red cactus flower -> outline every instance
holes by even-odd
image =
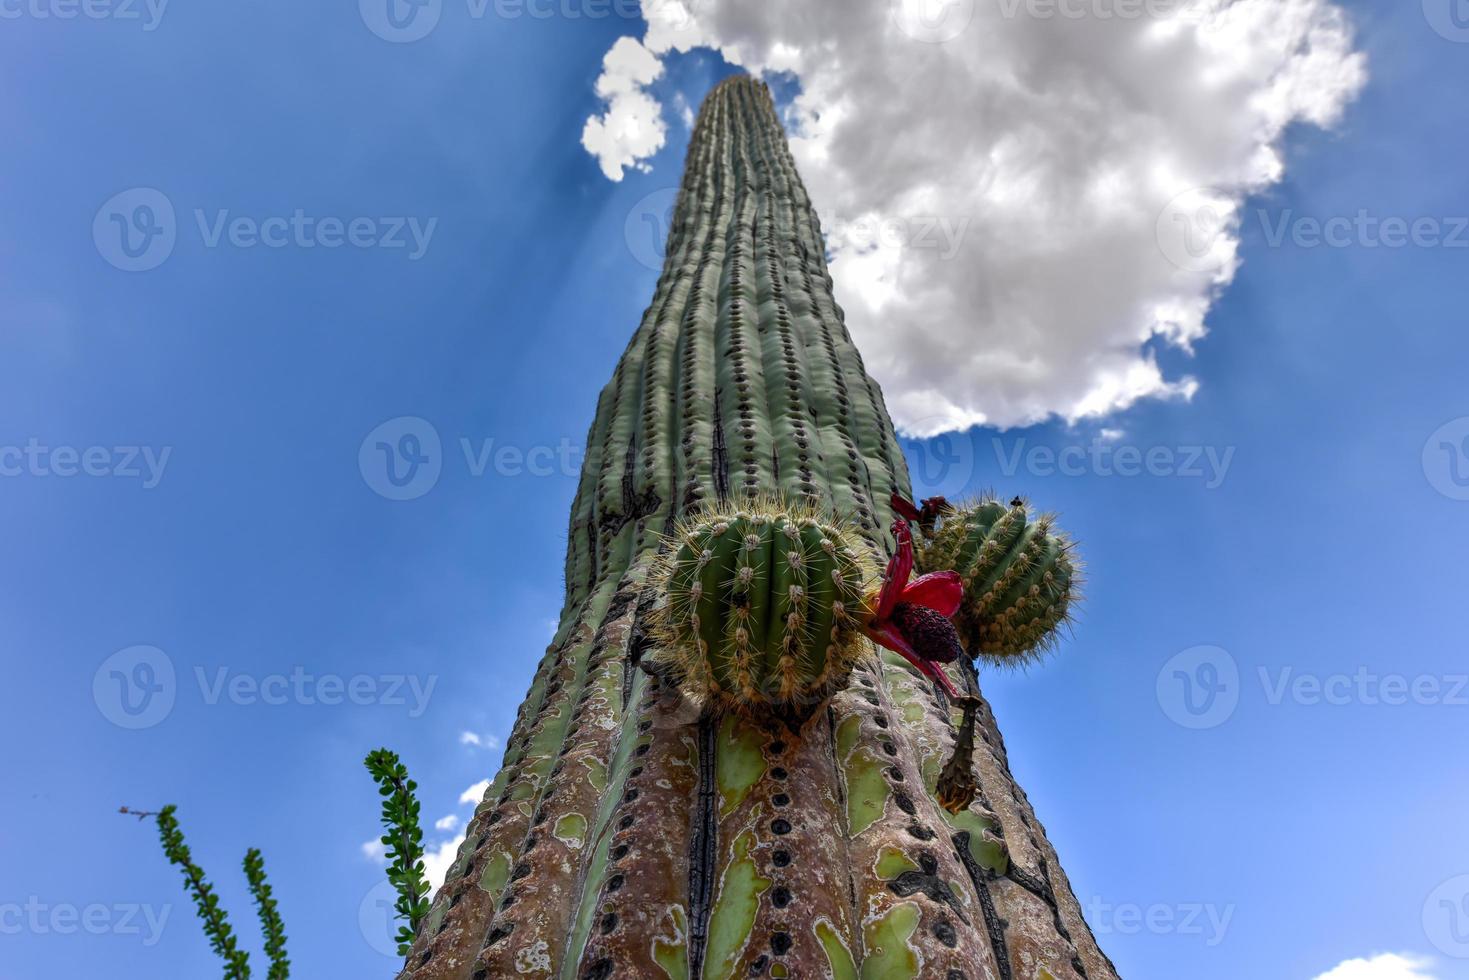
[[[915,506],[911,501],[894,492],[889,500],[893,510],[908,520],[917,523],[925,535],[931,535],[940,516],[944,513],[953,509],[945,497],[941,496],[930,497],[921,501],[921,506]]]
[[[922,511],[909,500],[894,491],[890,499],[890,505],[894,511],[909,521],[917,521],[921,519]]]
[[[937,664],[954,662],[964,652],[950,618],[958,611],[964,586],[958,572],[950,571],[931,573],[910,581],[914,564],[912,532],[906,520],[898,520],[891,526],[898,546],[889,564],[872,619],[866,625],[866,631],[873,641],[901,655],[925,675],[939,682],[954,700],[962,700],[961,696]]]

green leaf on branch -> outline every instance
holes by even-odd
[[[429,888],[423,858],[422,832],[419,818],[420,806],[416,797],[417,783],[408,777],[407,769],[396,754],[384,747],[366,755],[365,765],[377,784],[382,801],[381,820],[385,833],[381,838],[389,863],[386,876],[399,895],[395,906],[396,918],[403,921],[397,936],[399,955],[407,956],[420,924],[430,911]]]
[[[252,848],[247,853],[244,860],[244,869],[257,909],[265,941],[265,952],[271,964],[267,980],[288,980],[290,962],[286,954],[286,938],[284,928],[272,890],[266,879],[263,858],[259,850]]]
[[[186,890],[194,899],[197,911],[212,949],[224,962],[224,980],[249,980],[250,974],[247,952],[239,948],[228,919],[202,869],[193,862],[176,817],[176,806],[170,804],[157,814],[157,822],[164,852],[170,862],[180,868],[184,878]],[[271,978],[285,977],[284,973],[277,975],[273,968]]]

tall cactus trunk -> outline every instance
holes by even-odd
[[[910,489],[906,467],[878,386],[868,377],[834,300],[818,220],[797,174],[766,86],[741,76],[722,83],[706,100],[693,135],[664,270],[649,310],[600,398],[570,525],[566,604],[561,623],[522,706],[505,758],[401,974],[414,980],[503,978],[878,978],[1116,980],[1027,801],[1013,779],[988,705],[981,708],[974,756],[982,791],[969,809],[951,816],[933,798],[938,771],[955,742],[961,712],[902,658],[874,650],[824,710],[790,724],[694,714],[637,663],[647,647],[642,581],[673,521],[702,506],[757,493],[807,499],[850,520],[871,546],[886,549],[887,499]],[[974,671],[955,666],[951,678],[977,693]]]

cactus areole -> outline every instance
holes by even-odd
[[[834,299],[819,222],[799,178],[766,86],[742,75],[723,82],[706,99],[694,129],[662,274],[647,312],[599,399],[570,523],[565,611],[522,705],[502,763],[417,934],[401,975],[412,980],[721,980],[762,976],[784,980],[1115,980],[1036,815],[1011,776],[1003,743],[963,645],[968,575],[1011,574],[981,562],[932,566],[948,517],[937,505],[889,529],[891,497],[911,497],[906,467],[878,385],[868,376]],[[1032,621],[1031,574],[1013,573],[1020,610],[1004,622],[1022,632]],[[973,623],[981,627],[1001,605],[984,606]]]

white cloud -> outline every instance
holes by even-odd
[[[361,848],[364,857],[373,862],[386,865],[387,861],[386,854],[386,847],[378,837],[362,843]]]
[[[445,880],[449,869],[453,864],[459,849],[465,838],[467,831],[466,827],[455,837],[430,846],[423,858],[425,873],[432,892],[437,892]]]
[[[600,160],[604,174],[611,180],[621,181],[625,167],[644,169],[640,161],[656,152],[664,143],[666,129],[661,117],[661,106],[642,88],[662,74],[662,64],[651,52],[635,39],[623,36],[604,57],[603,71],[597,83],[597,93],[608,103],[604,113],[585,122],[582,145]]]
[[[491,780],[487,779],[475,784],[466,789],[460,796],[458,801],[461,805],[465,804],[472,805],[478,805],[491,784]]]
[[[460,826],[460,818],[455,815],[449,815],[435,822],[435,830],[448,833],[459,826],[459,832],[453,837],[428,844],[423,860],[426,874],[432,890],[436,892],[442,885],[449,869],[452,865],[466,836],[468,828],[467,824]],[[486,779],[470,786],[461,793],[458,800],[460,805],[478,806],[491,784],[491,780]]]
[[[470,731],[465,731],[460,734],[459,741],[462,745],[493,750],[499,748],[501,744],[497,736],[490,734],[481,734]]]
[[[1436,974],[1432,970],[1433,962],[1426,958],[1395,954],[1381,954],[1366,958],[1350,959],[1313,979],[1316,980],[1436,980]]]
[[[672,97],[673,107],[685,129],[692,130],[696,120],[695,110],[682,91],[674,92]]]
[[[1188,353],[1205,332],[1205,318],[1218,292],[1234,278],[1245,199],[1282,179],[1281,135],[1292,122],[1331,127],[1365,82],[1366,68],[1341,9],[1329,0],[1199,0],[1122,5],[1110,0],[1043,5],[1035,0],[915,0],[902,4],[810,0],[795,18],[784,5],[712,0],[642,0],[649,28],[642,42],[623,37],[609,53],[598,86],[607,110],[589,121],[583,143],[613,180],[654,155],[667,138],[660,107],[647,91],[668,52],[706,46],[753,72],[792,71],[802,89],[788,115],[793,151],[830,238],[837,289],[848,323],[900,426],[917,435],[983,423],[1011,427],[1045,419],[1103,417],[1143,399],[1193,397],[1197,381],[1165,373],[1152,349],[1160,343]],[[1088,12],[1171,10],[1171,16],[1101,17]]]

